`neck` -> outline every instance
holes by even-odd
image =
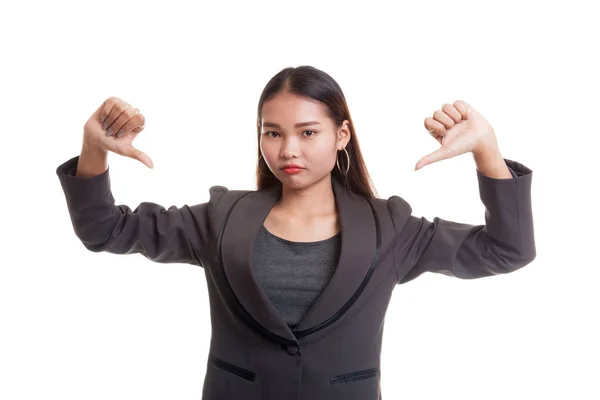
[[[291,216],[306,218],[325,215],[330,215],[336,212],[336,204],[330,174],[328,177],[308,187],[299,189],[283,184],[281,197],[278,202],[278,208],[283,212]]]

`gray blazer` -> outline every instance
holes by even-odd
[[[87,249],[122,254],[139,253],[153,261],[163,263],[187,263],[203,267],[208,287],[212,331],[202,399],[273,400],[382,400],[380,385],[380,357],[385,314],[393,289],[429,271],[464,279],[472,279],[512,272],[530,263],[536,256],[531,201],[531,170],[518,162],[504,159],[514,178],[496,179],[485,176],[476,170],[481,200],[485,207],[485,225],[473,225],[436,218],[432,221],[412,215],[411,206],[401,197],[367,199],[353,194],[336,181],[332,182],[342,230],[340,258],[333,277],[318,299],[293,330],[282,319],[255,279],[250,265],[254,240],[263,222],[280,195],[280,188],[260,191],[230,190],[223,186],[211,186],[209,202],[187,206],[165,208],[155,203],[143,202],[133,211],[125,205],[116,205],[110,189],[109,171],[91,178],[75,178],[78,156],[61,164],[56,171],[63,189],[75,234]]]

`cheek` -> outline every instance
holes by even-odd
[[[266,147],[262,147],[261,152],[262,150],[263,157],[268,165],[271,167],[275,166],[275,165],[278,161],[278,150],[270,148],[268,147],[270,146],[264,146]]]
[[[310,160],[311,163],[323,165],[330,165],[331,163],[335,163],[335,149],[333,149],[328,145],[324,146],[315,147],[309,151],[305,153],[305,157]]]

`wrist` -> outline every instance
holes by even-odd
[[[478,149],[472,152],[473,157],[476,162],[486,162],[486,161],[503,159],[502,155],[498,149],[482,148],[483,149]]]
[[[77,177],[90,178],[104,173],[107,169],[108,165],[107,161],[108,157],[108,151],[101,148],[86,141],[83,142],[75,176],[76,175]]]
[[[82,145],[81,152],[86,154],[87,155],[95,157],[103,156],[108,153],[108,151],[103,149],[99,146],[91,141],[92,140],[86,139],[84,138]]]
[[[509,170],[504,159],[499,150],[489,150],[487,151],[479,151],[473,153],[473,157],[476,163],[477,170],[482,174],[488,177],[498,179],[505,179],[512,178],[512,175]]]

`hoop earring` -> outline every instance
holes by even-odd
[[[347,174],[350,167],[350,158],[348,153],[346,149],[344,147],[343,150],[346,154],[347,162],[347,167],[345,172],[342,172],[342,171],[339,164],[339,159],[336,155],[336,163],[338,168],[343,175],[345,175]]]

